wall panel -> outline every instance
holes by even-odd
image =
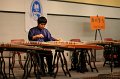
[[[27,35],[25,31],[25,14],[21,13],[14,13],[0,12],[0,41],[3,42],[8,42],[12,39],[20,38],[27,39]]]

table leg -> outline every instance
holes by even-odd
[[[85,53],[86,55],[86,49],[80,49],[79,61],[77,67],[77,71],[83,73],[87,71],[88,71],[88,70],[86,66]]]
[[[28,67],[31,57],[30,59],[30,55],[31,54],[27,53],[27,57],[24,65],[24,73],[22,79],[27,79],[28,75]]]
[[[1,75],[3,79],[8,79],[8,78],[5,72],[5,62],[3,56],[3,51],[0,51],[1,56],[0,59],[0,77],[1,79]],[[3,70],[2,71],[2,69],[3,69]]]

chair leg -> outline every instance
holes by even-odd
[[[11,68],[14,68],[15,60],[15,53],[14,51],[12,58],[12,63]]]
[[[104,67],[106,63],[106,61],[105,59],[103,66]]]
[[[19,52],[14,52],[12,58],[12,64],[11,68],[14,68],[15,62],[15,55],[18,54],[18,60],[21,68],[23,69],[23,65],[21,60],[21,56]]]
[[[23,65],[21,60],[21,56],[19,52],[17,52],[19,60],[18,58],[18,60],[21,68],[23,69]]]
[[[10,61],[11,57],[9,57],[9,79],[11,74],[12,76],[13,74],[13,79],[15,79],[15,74],[14,76],[13,68],[11,68],[11,62]],[[11,71],[11,72],[10,73],[10,71]]]

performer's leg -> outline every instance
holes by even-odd
[[[38,62],[38,64],[38,65],[42,65],[40,66],[42,71],[42,75],[45,75],[44,62],[44,55],[39,54],[39,56],[41,60],[41,64],[40,62],[39,64],[40,60],[39,62],[39,58],[37,58]]]
[[[46,59],[48,67],[48,72],[50,75],[53,71],[52,61],[53,59],[52,51],[48,53],[50,54],[48,55],[46,55]]]

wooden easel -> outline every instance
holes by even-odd
[[[101,29],[96,29],[95,36],[95,40],[97,40],[97,33],[99,32],[101,40],[102,40],[102,36],[100,30]]]
[[[97,40],[97,37],[99,31],[100,38],[102,41],[102,36],[100,30],[101,29],[96,29],[95,34],[95,40]],[[95,62],[96,60],[96,50],[94,50]]]

